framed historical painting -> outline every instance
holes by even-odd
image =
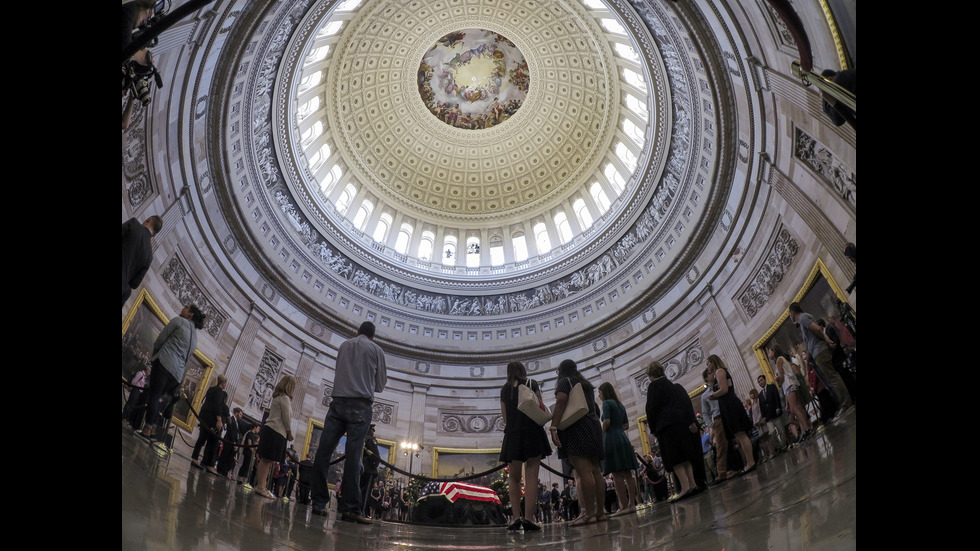
[[[385,464],[392,464],[392,452],[396,447],[397,443],[393,441],[378,438],[377,440],[380,458],[382,462],[379,466],[379,476],[378,478],[383,480],[387,478],[388,469]]]
[[[643,415],[637,419],[637,426],[640,433],[641,450],[641,455],[646,455],[651,453],[650,431],[646,415]]]
[[[637,426],[640,433],[641,449],[641,455],[656,454],[660,454],[659,445],[655,439],[651,441],[651,433],[648,422],[647,416],[643,415],[637,419]],[[692,402],[692,405],[699,420],[699,426],[703,425],[703,421],[701,421],[700,404],[700,397],[707,387],[703,384],[696,387],[694,390],[688,391],[688,395]]]
[[[310,417],[308,424],[307,437],[304,446],[304,452],[302,458],[314,459],[318,449],[323,429],[323,422]],[[329,467],[327,476],[328,486],[332,489],[340,482],[343,472],[343,466],[344,462],[341,461]],[[331,456],[330,461],[332,463],[345,455],[346,439],[346,434],[340,438],[337,446]]]
[[[445,448],[433,448],[433,478],[460,478],[484,472],[499,466],[500,449],[467,449]],[[499,478],[499,473],[495,472],[473,479],[465,480],[466,483],[490,487],[494,479]]]
[[[856,313],[847,301],[847,296],[833,278],[822,261],[818,259],[803,285],[793,300],[800,303],[803,310],[818,319],[822,319],[839,330],[845,345],[855,345],[854,336],[840,320],[841,310],[839,302],[856,317]],[[767,332],[752,346],[768,380],[773,381],[775,377],[767,356],[767,349],[772,344],[777,343],[790,355],[799,356],[805,349],[800,331],[791,321],[787,304],[785,310]]]
[[[124,381],[129,381],[135,372],[149,366],[154,342],[169,321],[144,287],[140,293],[124,320],[122,327],[122,377]],[[214,368],[215,364],[197,349],[186,367],[180,390],[188,399],[178,401],[173,410],[172,417],[173,423],[187,431],[192,431],[196,418],[194,412],[199,410]]]
[[[315,457],[323,430],[323,422],[310,417],[308,424],[301,460],[308,458],[312,461]],[[390,463],[391,452],[395,447],[395,442],[378,438],[379,455],[383,462]],[[342,476],[343,462],[330,466],[327,477],[329,487],[333,488]],[[340,440],[331,457],[331,463],[345,455],[346,434]],[[386,467],[383,463],[379,468],[379,478],[384,479]]]
[[[309,458],[311,461],[315,458],[319,445],[323,428],[323,422],[311,417],[309,418],[301,460]],[[334,481],[339,479],[339,474],[342,463],[338,463],[337,465],[331,466],[328,472],[328,482],[332,485]],[[341,439],[331,458],[331,463],[344,454],[346,442],[346,434]]]

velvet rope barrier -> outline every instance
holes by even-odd
[[[397,468],[379,457],[378,459],[380,463],[395,472],[411,478],[418,479],[425,481],[452,482],[458,482],[482,477],[500,470],[506,467],[507,463],[503,463],[489,470],[464,477],[450,478],[437,478],[427,477],[423,475],[415,475]]]
[[[795,41],[800,55],[800,65],[804,71],[812,71],[812,54],[810,44],[801,20],[790,4],[789,0],[767,0],[768,3],[779,16],[787,26]]]
[[[421,475],[417,475],[404,471],[378,457],[380,463],[394,472],[410,478],[426,481],[453,482],[459,482],[479,478],[494,473],[508,466],[505,462],[495,467],[482,472],[463,477],[449,478],[434,478]],[[187,401],[189,409],[197,419],[199,417],[198,413],[193,407],[190,400],[186,395],[182,393],[180,398]],[[546,470],[563,478],[567,478],[564,474],[553,469],[544,463],[540,463],[540,466]],[[236,447],[244,447],[254,448],[258,446],[248,446],[229,440],[218,438],[224,444],[230,444]],[[330,462],[330,466],[343,462],[346,458],[346,454]],[[201,428],[210,432],[216,434],[215,430],[200,423]],[[189,444],[185,439],[185,444]],[[372,453],[367,449],[367,453]],[[124,384],[129,384],[124,381]]]

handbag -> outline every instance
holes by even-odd
[[[530,388],[529,384],[518,384],[518,410],[530,418],[541,427],[550,420],[552,415],[550,411],[538,397],[536,393]],[[529,379],[528,383],[532,382]]]
[[[558,426],[558,430],[565,430],[573,424],[589,413],[590,410],[585,397],[584,391],[580,382],[576,382],[570,391],[568,401]]]

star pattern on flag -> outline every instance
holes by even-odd
[[[421,498],[442,493],[442,485],[444,484],[436,481],[430,481],[420,489],[419,498]]]

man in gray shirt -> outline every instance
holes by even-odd
[[[840,412],[852,407],[850,396],[842,379],[833,367],[831,347],[833,343],[816,321],[811,314],[804,313],[799,302],[794,302],[789,305],[789,315],[793,323],[799,326],[802,338],[808,352],[813,360],[817,375],[834,396],[840,407]]]
[[[184,307],[178,316],[170,320],[157,337],[153,345],[153,352],[150,359],[152,366],[149,383],[141,399],[141,405],[146,407],[145,412],[146,417],[141,434],[148,439],[154,439],[161,409],[165,409],[160,403],[161,397],[168,396],[172,402],[178,397],[186,366],[197,346],[196,330],[203,328],[206,317],[196,305],[191,304]]]
[[[346,433],[345,460],[341,490],[341,500],[338,509],[341,514],[341,520],[371,525],[371,520],[363,516],[360,509],[361,498],[359,485],[362,451],[372,419],[374,394],[384,391],[386,383],[386,367],[384,354],[381,348],[373,342],[376,327],[370,322],[363,322],[358,330],[357,336],[344,342],[338,350],[332,398],[325,420],[313,466],[313,478],[311,486],[312,512],[317,515],[326,516],[329,499],[327,476],[331,457],[342,436]]]

